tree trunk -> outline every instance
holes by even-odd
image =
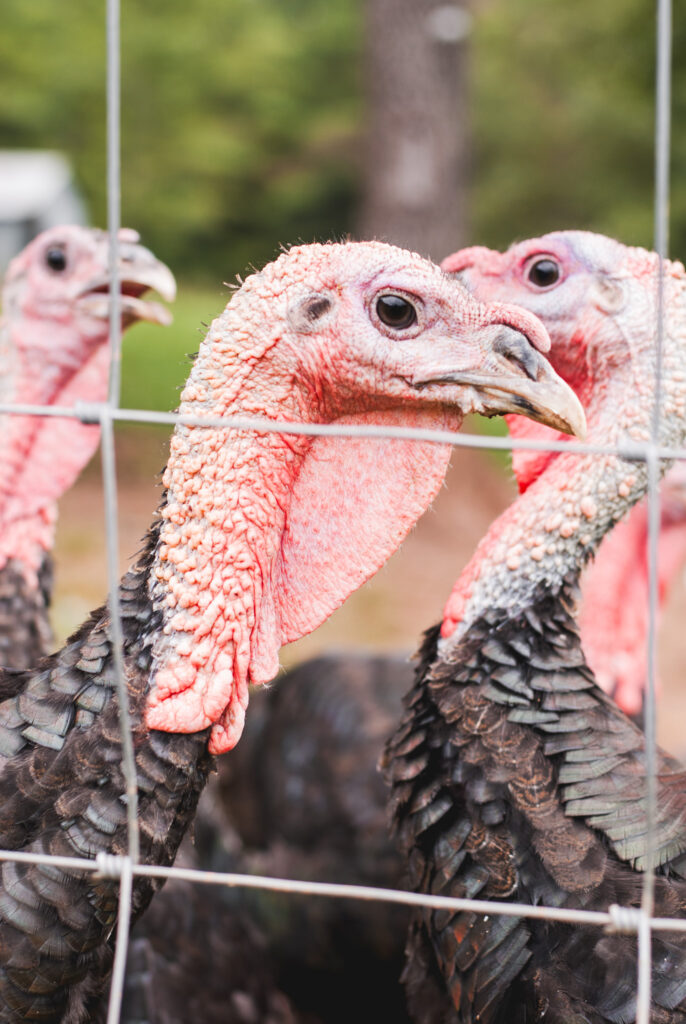
[[[467,119],[467,58],[470,15],[465,6],[433,0],[366,0],[366,88],[368,100],[368,119],[364,194],[360,222],[360,235],[364,238],[378,238],[404,246],[439,260],[463,244],[466,237],[465,210],[465,183],[469,154]]]

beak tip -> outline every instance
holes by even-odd
[[[570,429],[570,433],[582,441],[586,440],[587,432],[587,423],[584,410],[582,405],[575,393],[571,392],[574,401],[569,403],[570,407],[568,421]]]

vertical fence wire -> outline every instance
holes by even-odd
[[[100,418],[102,465],[104,496],[109,615],[122,746],[122,768],[125,782],[127,821],[128,856],[123,864],[119,882],[119,902],[114,961],[107,1012],[107,1024],[117,1024],[120,1018],[130,923],[133,879],[131,867],[139,861],[139,837],[137,780],[125,674],[119,592],[118,512],[115,445],[112,412],[119,408],[121,384],[121,303],[119,261],[119,231],[121,224],[121,116],[120,0],[106,0],[106,39],[107,61],[106,85],[107,101],[107,194],[109,250],[110,304],[110,371],[107,403],[102,406]]]
[[[654,172],[654,248],[658,256],[656,282],[655,365],[655,390],[651,431],[652,448],[647,463],[648,485],[648,522],[647,557],[649,586],[648,601],[647,671],[644,720],[646,755],[646,816],[647,836],[646,859],[641,902],[642,913],[638,933],[638,980],[636,1024],[649,1024],[651,1003],[652,943],[651,920],[654,913],[656,825],[658,790],[657,786],[656,691],[659,537],[661,522],[660,487],[660,464],[656,452],[660,442],[662,386],[662,360],[665,329],[665,287],[664,260],[668,257],[669,227],[669,182],[670,160],[672,18],[671,0],[657,0]]]
[[[106,1024],[119,1024],[123,997],[129,931],[130,927],[133,885],[133,864],[130,856],[123,859],[121,866],[119,904],[119,909],[116,928],[115,949],[112,976],[108,1004]]]
[[[110,310],[110,367],[108,396],[112,408],[118,408],[120,399],[121,361],[121,304],[119,270],[119,230],[121,223],[121,187],[120,136],[121,113],[120,106],[120,0],[107,0],[106,13],[106,54],[107,158],[107,203],[109,246]]]

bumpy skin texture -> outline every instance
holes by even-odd
[[[275,597],[293,593],[293,582],[312,568],[289,561],[290,578],[280,560],[289,547],[286,528],[321,529],[320,509],[294,505],[304,474],[308,498],[315,478],[307,476],[306,455],[318,449],[308,440],[241,430],[177,426],[166,475],[167,495],[137,565],[120,581],[125,671],[132,722],[138,786],[141,860],[171,864],[213,763],[207,746],[211,728],[220,725],[215,750],[226,741],[225,710],[240,702],[252,657],[267,635],[276,643],[286,620]],[[504,323],[529,323],[533,339],[546,344],[543,328],[521,311],[485,309],[421,258],[379,243],[295,248],[246,283],[211,329],[194,364],[183,397],[183,412],[211,417],[230,411],[326,421],[379,408],[415,419],[423,409],[429,422],[452,423],[482,400],[478,389],[444,381],[444,374],[490,362],[494,368],[485,402],[511,409],[510,392],[492,397],[497,381],[514,377],[530,399],[566,401],[571,394],[520,334],[515,335],[516,365],[493,348],[502,345]],[[93,857],[100,851],[123,853],[127,848],[124,784],[110,622],[101,608],[57,654],[31,672],[0,674],[0,847]],[[5,862],[0,871],[0,1020],[4,1023],[37,1019],[72,1024],[86,1020],[110,959],[109,939],[117,920],[117,882],[72,871]],[[171,680],[181,680],[179,666],[197,682],[209,667],[221,673],[224,655],[241,675],[223,680],[222,700],[191,690],[205,717],[187,717],[177,708],[155,728]],[[406,528],[440,482],[447,453],[418,445],[414,462],[433,471],[430,487],[423,478],[388,515]],[[375,324],[376,298],[391,291],[409,293],[418,308],[417,330],[391,331]],[[395,492],[395,459],[377,465],[376,493]],[[134,880],[133,918],[146,907],[158,883]],[[370,574],[387,554],[386,541],[355,566],[355,579]],[[336,534],[328,543],[348,569],[351,553],[335,548]],[[536,381],[518,365],[521,357],[536,366]],[[333,593],[328,590],[317,613],[326,615]],[[367,494],[357,494],[362,523]]]
[[[483,301],[513,301],[536,313],[546,325],[552,339],[551,362],[584,403],[597,385],[596,369],[587,356],[588,340],[598,329],[599,319],[604,318],[607,337],[623,330],[654,331],[654,325],[641,318],[630,324],[623,314],[623,292],[633,287],[619,252],[616,267],[607,262],[602,268],[580,260],[562,233],[555,233],[513,245],[503,254],[478,246],[458,251],[443,261],[444,270],[458,274],[461,281]],[[641,712],[647,675],[646,658],[648,618],[647,505],[641,501],[604,541],[582,579],[582,602],[579,621],[586,655],[599,685],[612,696],[628,715]],[[659,597],[663,603],[686,558],[686,496],[683,464],[679,463],[667,474],[661,489],[662,518],[659,557]],[[541,473],[548,461],[547,453],[514,451],[513,468],[522,492]],[[513,437],[554,437],[548,429],[511,415],[507,420]],[[604,271],[603,284],[587,290],[587,272]],[[538,272],[543,260],[548,262],[545,275]]]
[[[69,225],[49,229],[37,237],[11,262],[4,281],[0,327],[0,401],[69,407],[77,402],[97,402],[106,398],[109,366],[109,305],[107,293],[108,236],[98,230]],[[53,545],[58,498],[70,487],[97,447],[100,427],[73,420],[6,415],[0,418],[0,664],[20,669],[34,665],[50,645],[51,635],[48,617],[52,573],[49,554]],[[121,230],[119,272],[123,283],[122,322],[123,328],[142,318],[167,322],[166,310],[139,298],[150,287],[160,288],[166,298],[174,298],[174,280],[169,270],[139,244],[136,232]]]
[[[576,585],[583,565],[611,525],[646,492],[645,469],[614,457],[562,455],[549,459],[546,468],[490,530],[450,597],[443,624],[428,636],[405,716],[385,755],[395,826],[415,889],[434,893],[598,909],[616,903],[638,906],[646,857],[645,738],[623,712],[597,687],[584,655],[575,619]],[[419,1022],[532,1022],[612,1024],[636,1020],[636,939],[572,925],[428,911],[415,919],[409,941],[405,980],[413,1014]],[[649,331],[609,331],[603,316],[586,336],[586,355],[596,383],[586,402],[590,441],[612,444],[649,435],[655,358]],[[572,232],[553,236],[577,263],[576,286],[585,281],[587,296],[612,286],[626,289],[621,313],[627,324],[644,323],[654,314],[656,257],[597,236]],[[658,754],[656,915],[683,915],[686,905],[686,773],[675,760]],[[670,311],[665,340],[661,442],[684,443],[686,283],[681,265],[666,265],[666,286]],[[677,1022],[686,1020],[686,941],[682,935],[653,937],[652,1021]]]

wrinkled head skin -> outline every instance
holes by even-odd
[[[71,225],[52,228],[37,236],[10,264],[4,281],[0,330],[0,398],[1,402],[69,406],[77,402],[97,402],[106,398],[109,367],[109,332],[108,237],[104,231]],[[0,420],[0,569],[10,557],[20,562],[29,577],[39,566],[43,552],[52,546],[56,500],[72,483],[97,446],[100,428],[73,420],[5,415]],[[170,314],[157,303],[145,301],[141,296],[153,287],[167,300],[173,300],[176,287],[172,273],[139,243],[136,231],[121,229],[119,271],[122,283],[122,327],[141,319],[168,324]]]
[[[481,302],[514,302],[533,312],[545,324],[551,339],[550,361],[558,373],[570,384],[586,409],[592,409],[609,377],[627,364],[626,345],[633,351],[653,345],[655,317],[654,304],[656,261],[655,254],[591,232],[560,231],[516,244],[503,253],[478,246],[458,251],[442,261],[443,270],[456,276]],[[551,457],[549,453],[513,452],[513,466],[522,491],[536,479]],[[560,440],[560,435],[523,419],[507,419],[513,435]],[[685,272],[682,263],[666,261],[666,275],[677,280]]]
[[[216,753],[231,749],[241,734],[249,683],[266,683],[278,672],[278,647],[314,629],[386,560],[433,498],[443,479],[449,453],[445,446],[407,441],[358,440],[177,426],[164,479],[168,495],[151,580],[151,595],[166,625],[153,644],[154,666],[147,711],[148,727],[188,733],[211,726],[210,749]],[[456,429],[467,412],[495,413],[517,409],[560,427],[582,433],[585,426],[579,402],[551,371],[542,353],[550,343],[538,320],[516,307],[481,305],[431,263],[401,249],[379,243],[352,243],[295,247],[247,280],[208,331],[182,396],[181,412],[190,415],[247,415],[318,424],[375,424]]]
[[[461,250],[443,261],[443,268],[464,283],[481,301],[517,302],[540,317],[551,336],[550,362],[575,391],[587,411],[590,435],[595,441],[610,443],[612,407],[606,400],[609,379],[621,377],[629,364],[627,349],[636,354],[654,345],[657,256],[589,232],[558,232],[515,244],[503,254],[480,246]],[[580,621],[585,650],[600,685],[615,696],[623,710],[633,714],[640,710],[646,674],[645,650],[647,622],[646,507],[642,503],[604,540],[584,580]],[[663,514],[660,566],[661,593],[663,598],[686,552],[686,509],[681,482],[676,480],[684,471],[675,467],[673,485],[668,475],[662,490],[671,496]],[[557,457],[551,453],[514,451],[513,465],[521,491],[525,491]],[[666,262],[667,292],[674,314],[667,330],[683,331],[683,265],[677,262]],[[560,434],[517,416],[509,416],[507,421],[513,436],[560,439]],[[636,394],[637,406],[643,392],[647,399],[651,382],[643,381]],[[636,426],[633,433],[637,440],[647,434]]]

